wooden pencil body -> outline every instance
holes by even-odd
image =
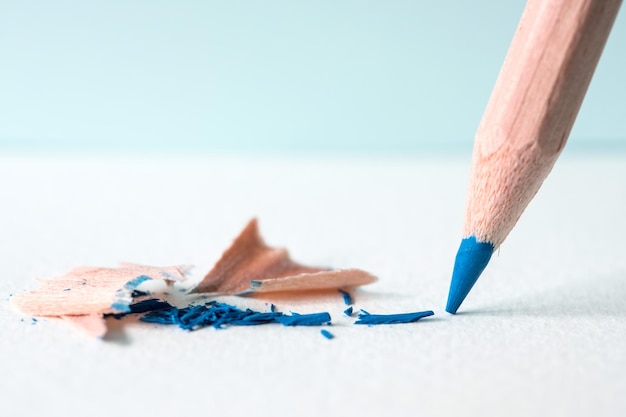
[[[567,139],[618,11],[621,0],[530,0],[526,7],[484,114],[476,134],[463,233],[464,237],[475,235],[479,241],[490,242],[496,249],[502,243],[552,168]]]

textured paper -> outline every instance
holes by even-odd
[[[0,154],[2,189],[0,298],[1,412],[3,416],[89,417],[146,416],[338,416],[526,417],[530,416],[623,417],[626,413],[626,262],[624,238],[626,234],[626,155],[589,153],[563,156],[516,228],[464,304],[465,311],[453,317],[444,311],[466,196],[469,155],[449,156],[346,158],[278,158],[211,155],[187,157],[50,156],[28,157]],[[108,319],[107,344],[75,334],[64,323],[24,320],[5,299],[22,288],[34,288],[33,276],[48,276],[76,259],[155,259],[162,254],[173,262],[198,264],[198,282],[239,232],[236,225],[257,213],[267,242],[285,244],[299,260],[320,259],[331,265],[353,265],[375,273],[381,280],[353,292],[354,315],[347,318],[341,294],[334,290],[321,295],[279,293],[247,298],[223,297],[219,301],[268,312],[270,299],[286,313],[328,311],[334,321],[332,327],[296,328],[277,325],[221,330],[206,329],[188,335],[177,328]],[[414,325],[353,326],[359,309],[382,314],[430,309],[436,314]],[[329,342],[319,332],[324,328],[336,336]]]

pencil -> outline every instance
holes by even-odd
[[[622,0],[529,0],[526,6],[475,136],[461,244],[456,256],[446,308],[449,313],[455,314],[488,263],[492,254],[503,242],[551,170],[565,144],[620,6]]]

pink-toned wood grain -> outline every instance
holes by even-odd
[[[290,276],[269,278],[261,281],[261,285],[252,287],[250,292],[261,293],[291,291],[301,291],[350,288],[368,284],[375,282],[377,278],[368,272],[358,269],[336,269],[310,273],[304,273]]]
[[[373,282],[377,279],[367,272],[355,269],[341,270],[330,270],[326,268],[304,266],[291,260],[286,249],[282,248],[274,248],[265,244],[259,233],[257,219],[252,219],[222,256],[214,267],[192,291],[196,293],[207,293],[234,294],[256,292],[301,291],[359,286]]]
[[[565,144],[620,6],[621,0],[529,0],[526,7],[476,134],[463,233],[464,237],[475,235],[479,241],[489,241],[497,248],[504,240],[549,173]]]
[[[38,317],[55,316],[88,316],[119,312],[111,306],[117,300],[131,300],[132,289],[125,289],[125,284],[138,277],[142,276],[169,281],[186,281],[185,268],[177,266],[161,267],[145,266],[133,264],[122,264],[117,268],[85,267],[78,267],[59,277],[39,280],[40,286],[32,290],[11,297],[11,303],[24,314]]]

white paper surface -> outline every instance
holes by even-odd
[[[0,158],[1,237],[0,324],[1,333],[0,416],[214,415],[384,416],[401,415],[444,416],[623,416],[626,412],[626,219],[626,160],[624,156],[570,155],[566,153],[455,317],[444,312],[453,259],[458,245],[470,158],[441,156],[398,159],[203,157],[34,156],[5,155]],[[33,322],[17,313],[8,302],[9,295],[34,287],[34,278],[56,276],[78,265],[112,266],[121,261],[158,265],[196,264],[191,280],[200,280],[252,215],[259,217],[262,234],[269,245],[287,247],[295,260],[306,264],[363,268],[381,279],[353,294],[356,307],[375,313],[395,313],[433,309],[436,315],[414,324],[371,327],[352,326],[353,320],[344,316],[342,295],[309,299],[221,298],[238,306],[264,309],[273,301],[281,311],[331,312],[333,340],[324,339],[317,328],[288,328],[278,325],[185,332],[177,328],[139,323],[113,329],[107,341],[92,340],[60,321]]]

